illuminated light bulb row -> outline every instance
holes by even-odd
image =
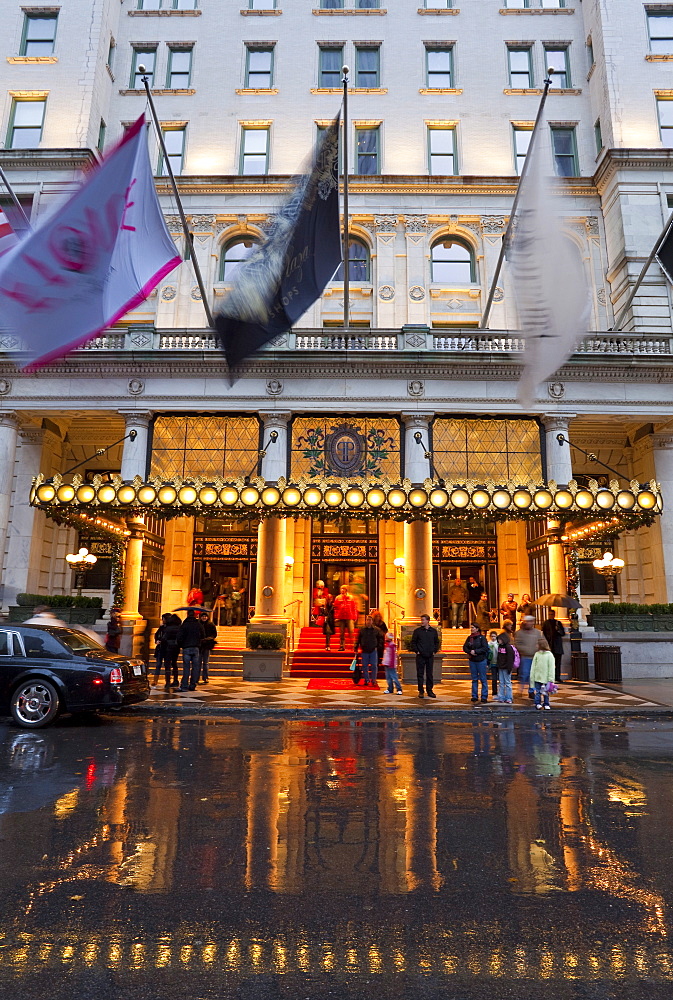
[[[156,487],[148,483],[136,486],[131,483],[75,486],[44,483],[34,489],[31,499],[43,505],[87,505],[95,503],[105,506],[177,507],[188,508],[198,504],[206,508],[220,505],[226,508],[239,506],[293,509],[318,507],[377,510],[386,507],[393,510],[405,508],[440,510],[551,511],[589,511],[593,508],[606,511],[616,508],[625,511],[647,512],[662,509],[661,498],[653,490],[645,488],[639,491],[621,490],[617,494],[600,487],[596,492],[583,488],[574,493],[567,489],[495,488],[438,487],[427,489],[420,487],[342,487],[334,485],[287,486],[281,489],[271,485],[263,487],[230,485],[219,488],[208,484],[201,486],[164,484]]]

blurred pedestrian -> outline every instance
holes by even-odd
[[[549,693],[549,685],[554,682],[555,670],[555,664],[554,657],[545,638],[541,637],[538,641],[537,648],[533,658],[530,675],[530,681],[534,686],[535,705],[537,710],[543,710],[542,702],[544,699],[544,710],[550,710]]]
[[[488,697],[487,664],[489,652],[488,643],[475,622],[470,627],[470,633],[463,646],[463,651],[467,654],[472,682],[471,693],[472,691],[471,701],[474,703],[479,701],[479,684],[481,684],[481,703],[487,703]]]
[[[155,633],[155,664],[154,686],[158,685],[160,675],[161,675],[163,664],[163,658],[162,641],[165,629],[171,617],[170,613],[164,613],[161,617],[161,623]],[[168,671],[164,687],[168,688],[170,684],[170,675]]]
[[[563,652],[563,639],[566,634],[564,626],[556,617],[556,612],[551,608],[548,617],[542,625],[542,632],[549,645],[550,650],[554,656],[555,662],[555,683],[562,683],[561,675]]]
[[[177,644],[183,653],[183,672],[180,684],[180,690],[195,690],[199,679],[201,661],[200,654],[200,648],[205,636],[205,632],[203,626],[196,616],[195,610],[190,608],[185,619],[177,632]]]
[[[474,577],[470,575],[467,585],[467,598],[468,602],[471,606],[472,620],[476,620],[477,610],[478,605],[484,592],[484,589]]]
[[[387,684],[387,694],[393,694],[393,685],[397,695],[402,695],[403,691],[398,674],[398,653],[392,632],[387,632],[384,639],[384,647],[382,661],[385,671],[385,676]]]
[[[208,684],[209,680],[208,667],[210,654],[215,646],[217,638],[217,627],[210,621],[208,612],[201,612],[199,618],[204,630],[205,636],[200,646],[201,666],[201,683]]]
[[[177,635],[182,622],[179,616],[173,613],[162,615],[162,619],[167,619],[162,631],[161,642],[161,654],[164,671],[166,688],[179,686],[178,667],[178,659],[179,651],[177,643]]]
[[[347,628],[351,639],[353,641],[355,624],[358,615],[357,608],[354,598],[349,593],[347,585],[342,585],[340,589],[340,594],[335,598],[334,605],[334,610],[335,624],[339,627],[340,633],[340,651],[345,650],[345,633]]]
[[[198,587],[192,587],[187,596],[187,604],[190,606],[202,606],[203,604],[204,596],[202,590]]]
[[[424,688],[430,698],[436,698],[433,688],[434,684],[433,670],[434,666],[434,654],[438,652],[440,647],[440,640],[437,628],[430,626],[430,617],[425,613],[421,618],[421,625],[415,629],[412,635],[410,645],[411,650],[416,653],[416,661],[418,692],[420,698],[424,698]]]
[[[520,622],[525,617],[530,615],[535,616],[535,608],[533,604],[531,594],[523,594],[518,607],[518,613],[520,617]]]
[[[508,620],[515,624],[516,622],[516,614],[518,606],[513,593],[509,593],[506,600],[503,601],[500,607],[503,619],[503,623]]]
[[[382,640],[380,630],[374,626],[371,616],[367,616],[365,625],[360,631],[354,647],[354,653],[361,649],[362,670],[364,678],[364,687],[376,686],[378,667],[379,646]]]
[[[497,658],[498,652],[497,631],[491,630],[488,635],[488,640],[489,652],[488,663],[491,667],[492,683],[492,695],[498,696],[498,671]]]
[[[515,650],[508,632],[504,631],[497,638],[498,649],[497,656],[498,682],[498,699],[502,704],[513,704],[513,697],[511,676],[515,665]]]
[[[485,631],[491,623],[490,611],[488,604],[488,597],[484,592],[481,596],[474,609],[474,622],[479,626],[480,630]]]
[[[325,605],[323,612],[323,619],[322,630],[325,637],[325,649],[330,651],[330,646],[331,638],[335,631],[334,605],[332,601]]]
[[[110,653],[119,653],[121,638],[123,631],[118,608],[112,608],[110,611],[110,618],[107,625],[107,630],[105,647]]]
[[[449,589],[449,601],[451,605],[451,627],[457,629],[463,627],[464,611],[467,600],[467,591],[458,576]]]
[[[56,616],[48,605],[42,605],[35,607],[34,612],[32,617],[21,623],[25,625],[39,625],[65,627],[70,627],[64,620],[60,619]]]
[[[527,686],[530,700],[534,698],[534,690],[529,682],[532,660],[538,648],[538,641],[544,638],[542,632],[535,627],[535,618],[527,615],[523,620],[519,629],[515,632],[514,643],[520,655],[520,665],[518,675],[519,682],[524,690]]]

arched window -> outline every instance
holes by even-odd
[[[431,250],[431,281],[441,283],[470,284],[476,282],[474,253],[466,244],[451,238],[444,238],[434,243]]]
[[[237,237],[225,245],[221,253],[220,260],[219,280],[229,280],[238,265],[244,261],[252,252],[258,243],[257,239],[250,237]]]
[[[349,281],[370,282],[370,256],[368,248],[363,242],[356,238],[352,238],[349,242]],[[341,264],[336,273],[333,280],[338,281],[343,281],[344,277],[343,264]]]

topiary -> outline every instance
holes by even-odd
[[[268,633],[250,632],[247,638],[249,648],[255,650],[259,649],[272,650],[280,650],[284,645],[284,635],[277,633]]]

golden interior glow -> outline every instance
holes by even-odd
[[[38,488],[37,493],[38,500],[43,503],[47,503],[52,501],[56,495],[56,491],[53,485],[49,484],[43,484]]]
[[[656,496],[649,490],[643,490],[638,495],[638,504],[642,509],[651,510],[656,504]]]

